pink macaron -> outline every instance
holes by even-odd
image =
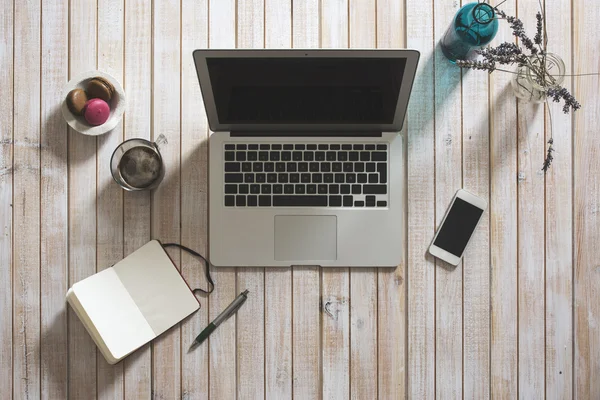
[[[110,108],[108,104],[103,100],[98,98],[94,98],[87,101],[85,106],[84,117],[88,123],[95,126],[104,124],[108,120],[110,113]]]

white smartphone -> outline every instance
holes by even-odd
[[[487,206],[486,201],[461,188],[456,193],[448,210],[429,248],[429,252],[434,256],[453,265],[458,265],[463,256],[465,250]]]

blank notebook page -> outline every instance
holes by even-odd
[[[158,241],[151,241],[114,266],[78,283],[73,286],[74,293],[112,355],[116,358],[121,358],[164,332],[199,308],[199,303]]]

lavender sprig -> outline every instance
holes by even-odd
[[[491,73],[495,70],[495,65],[494,61],[490,61],[466,60],[457,60],[456,65],[462,68],[466,68],[478,70],[485,70]]]
[[[550,167],[553,160],[553,154],[554,150],[553,145],[553,138],[550,138],[548,142],[547,142],[549,145],[547,150],[547,154],[543,164],[542,170],[546,173]]]
[[[535,46],[533,42],[526,34],[524,29],[523,22],[519,19],[515,17],[511,16],[507,16],[502,10],[495,8],[495,12],[509,23],[515,37],[519,38],[525,47],[533,54],[537,54],[538,50]]]
[[[543,19],[541,12],[538,12],[536,15],[537,24],[536,27],[536,34],[534,37],[534,43],[538,45],[542,45],[543,22],[542,17]]]
[[[560,102],[561,99],[564,100],[563,111],[566,115],[571,109],[575,111],[581,108],[581,106],[571,93],[565,88],[556,86],[558,87],[550,87],[546,92],[547,96],[551,98],[555,102]]]

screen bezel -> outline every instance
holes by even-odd
[[[442,221],[430,245],[429,252],[434,256],[455,266],[459,264],[473,236],[473,235],[483,216],[483,213],[487,207],[487,203],[481,198],[463,189],[458,190],[446,212]],[[482,210],[482,213],[477,222],[470,235],[464,250],[460,256],[457,256],[434,244],[440,232],[446,221],[446,219],[457,198],[459,198],[472,205]]]
[[[286,131],[313,132],[318,131],[329,132],[334,131],[367,132],[379,131],[384,132],[395,132],[400,131],[404,122],[410,95],[415,76],[420,53],[415,50],[391,50],[381,49],[375,50],[331,49],[322,49],[304,50],[298,49],[284,50],[272,49],[250,50],[243,49],[221,50],[202,49],[193,51],[193,56],[203,98],[210,129],[214,132],[223,131]],[[236,124],[227,124],[219,122],[216,106],[206,60],[216,58],[301,58],[305,57],[326,58],[401,58],[406,59],[406,63],[394,116],[393,122],[389,124]]]

